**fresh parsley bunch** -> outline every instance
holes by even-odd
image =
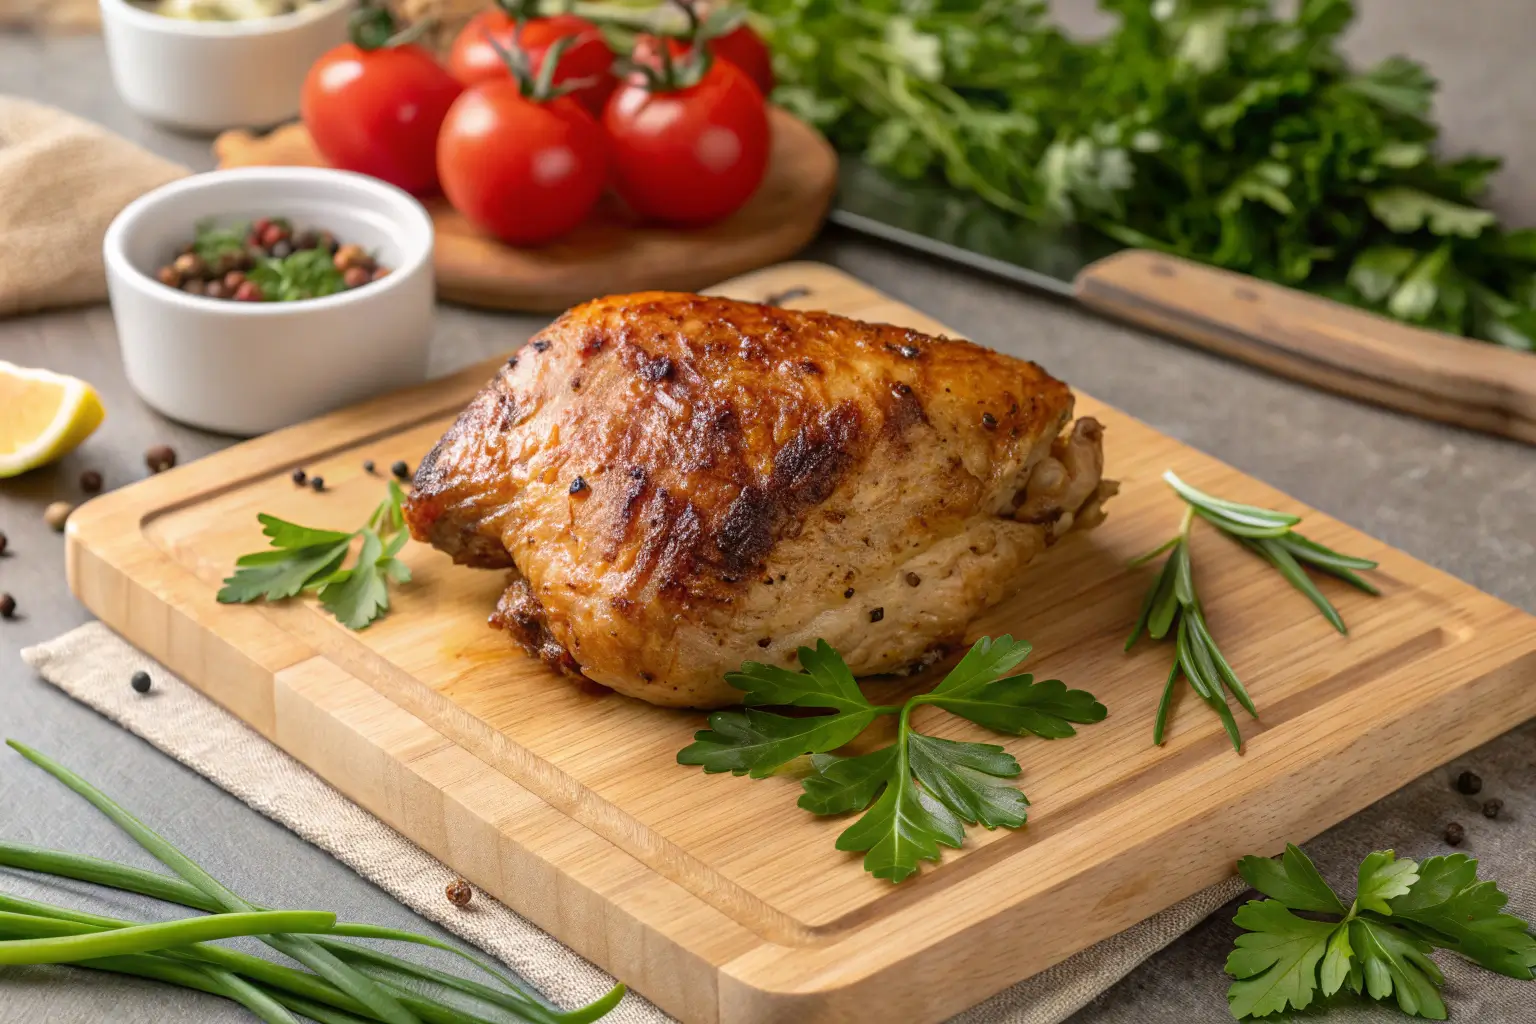
[[[1030,653],[1031,645],[1005,635],[995,640],[983,636],[933,690],[896,705],[875,705],[865,697],[843,659],[824,641],[799,649],[800,672],[749,661],[725,679],[743,692],[744,709],[715,712],[693,743],[678,754],[679,764],[703,766],[704,770],[765,778],[805,754],[813,755],[798,806],[821,816],[864,811],[836,840],[839,850],[865,852],[864,867],[875,876],[899,882],[917,871],[921,860],[938,861],[941,845],[959,848],[967,825],[1016,828],[1025,824],[1028,801],[1019,789],[1007,781],[1022,773],[1017,760],[999,745],[948,740],[924,734],[913,727],[912,713],[921,706],[934,706],[1002,733],[1057,738],[1076,734],[1072,724],[1102,721],[1107,710],[1086,691],[1068,690],[1060,680],[1034,681],[1032,674],[1008,674]],[[897,737],[891,744],[858,756],[844,757],[831,753],[855,740],[877,717],[898,715]],[[793,718],[763,710],[766,706],[824,709],[831,713]]]
[[[1442,1021],[1448,1013],[1438,990],[1444,978],[1429,955],[1434,948],[1452,951],[1490,970],[1516,979],[1531,980],[1536,966],[1536,942],[1526,921],[1501,911],[1509,899],[1494,882],[1477,880],[1477,861],[1463,854],[1431,858],[1419,864],[1382,850],[1368,855],[1358,869],[1356,898],[1347,908],[1301,849],[1289,844],[1280,861],[1250,856],[1238,862],[1242,878],[1269,899],[1245,903],[1234,919],[1244,929],[1225,967],[1235,979],[1227,994],[1233,1017],[1263,1016],[1292,1008],[1298,1010],[1345,989],[1380,1000],[1392,997],[1404,1013]]]
[[[350,630],[362,630],[389,609],[387,581],[403,583],[412,579],[408,566],[397,557],[409,537],[400,508],[405,497],[397,482],[390,480],[388,497],[376,508],[362,528],[350,533],[300,526],[263,513],[257,517],[271,543],[271,550],[245,555],[236,560],[236,570],[216,596],[219,603],[248,603],[260,599],[279,601],[307,591],[318,591],[321,605]],[[362,540],[351,567],[343,567],[355,540]]]
[[[1446,160],[1435,153],[1440,128],[1430,119],[1435,83],[1421,64],[1397,56],[1362,70],[1350,67],[1338,44],[1356,14],[1351,0],[1298,0],[1290,17],[1277,15],[1270,0],[1099,0],[1118,25],[1096,39],[1071,39],[1058,28],[1043,0],[862,1],[749,0],[775,52],[776,100],[821,129],[841,152],[855,154],[897,180],[941,183],[991,204],[995,223],[1010,216],[1085,225],[1123,244],[1171,253],[1316,292],[1408,322],[1526,350],[1536,349],[1536,230],[1504,231],[1478,201],[1499,161],[1478,155]]]

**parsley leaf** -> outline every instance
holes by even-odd
[[[1435,947],[1451,950],[1489,969],[1520,979],[1531,979],[1536,962],[1536,940],[1525,921],[1501,912],[1508,899],[1493,882],[1476,880],[1476,861],[1463,854],[1431,858],[1420,865],[1388,851],[1371,852],[1359,866],[1357,898],[1347,910],[1303,852],[1291,845],[1279,863],[1265,858],[1244,857],[1238,869],[1247,882],[1272,899],[1244,904],[1234,921],[1247,932],[1239,936],[1225,969],[1236,979],[1229,989],[1229,1007],[1235,1017],[1256,1016],[1308,1006],[1319,994],[1328,998],[1344,988],[1381,1000],[1392,998],[1406,1014],[1444,1020],[1448,1012],[1438,990],[1444,977],[1429,955]],[[1331,915],[1329,921],[1298,917],[1295,912]]]
[[[897,751],[893,745],[860,756],[846,758],[828,754],[815,755],[812,760],[814,773],[801,781],[804,792],[798,801],[798,806],[819,815],[841,814],[866,808],[886,783],[891,771],[891,763]]]
[[[926,792],[933,794],[955,815],[970,824],[981,824],[990,830],[999,827],[1018,828],[1026,822],[1028,801],[1020,790],[1001,781],[1018,776],[1022,772],[1017,760],[1000,746],[970,742],[958,742],[914,733],[908,739],[908,753],[912,771]]]
[[[1058,679],[1034,683],[1032,674],[1021,674],[971,688],[963,693],[947,692],[931,694],[923,701],[995,730],[1014,735],[1032,734],[1045,738],[1061,738],[1076,735],[1072,723],[1091,723],[1104,720],[1108,710],[1086,691],[1070,690]]]
[[[1392,915],[1439,947],[1450,949],[1486,968],[1514,978],[1530,980],[1536,967],[1536,941],[1524,920],[1501,911],[1509,899],[1492,881],[1477,881],[1476,873],[1477,861],[1462,853],[1444,857],[1432,857],[1419,866],[1419,883],[1390,902]]]
[[[263,258],[247,273],[247,279],[256,284],[267,301],[295,301],[332,295],[347,289],[343,273],[336,268],[332,255],[324,248],[297,250],[282,258]]]
[[[745,711],[717,711],[709,717],[710,729],[696,733],[695,742],[677,755],[680,764],[699,765],[712,774],[727,771],[762,779],[800,755],[832,751],[851,742],[879,715],[896,713],[899,708],[875,706],[865,698],[841,657],[824,641],[818,639],[816,648],[801,647],[798,654],[804,673],[755,662],[744,663],[741,671],[727,674],[726,681],[744,692]],[[754,709],[762,704],[830,709],[834,714],[793,719]]]
[[[1240,908],[1234,921],[1248,932],[1239,936],[1226,964],[1226,971],[1238,980],[1229,987],[1228,1001],[1233,1017],[1261,1016],[1291,1008],[1302,1009],[1311,1003],[1317,987],[1317,969],[1339,924],[1298,918],[1278,900],[1250,901]]]
[[[708,720],[710,729],[696,733],[695,742],[678,753],[679,764],[702,766],[709,773],[730,772],[755,778],[765,778],[790,761],[805,754],[829,751],[844,746],[858,736],[875,716],[872,706],[868,711],[854,714],[791,718],[749,708],[742,711],[722,711],[711,714]]]
[[[1280,861],[1256,856],[1243,857],[1238,863],[1239,874],[1255,889],[1295,910],[1340,914],[1346,914],[1346,908],[1318,872],[1311,860],[1295,845],[1289,843]]]
[[[1359,908],[1390,916],[1392,912],[1386,901],[1392,898],[1406,895],[1419,878],[1418,865],[1410,860],[1396,860],[1394,851],[1377,851],[1368,855],[1359,867],[1358,873],[1356,902]]]
[[[361,630],[388,609],[388,596],[380,566],[382,555],[382,544],[377,533],[371,529],[363,529],[362,544],[355,567],[335,573],[322,588],[319,595],[322,605],[350,630]]]
[[[1399,1008],[1406,1013],[1437,1020],[1447,1019],[1446,1008],[1438,993],[1438,986],[1443,983],[1443,975],[1428,957],[1431,946],[1400,929],[1371,919],[1360,918],[1349,923],[1351,941],[1362,966],[1365,990],[1371,997],[1379,1000],[1394,995]]]
[[[400,583],[411,580],[410,570],[397,556],[409,537],[400,507],[405,495],[396,482],[389,481],[389,496],[377,507],[364,527],[351,533],[305,527],[264,513],[257,515],[272,549],[239,557],[235,569],[216,596],[219,603],[248,603],[261,599],[275,601],[318,590],[321,605],[349,629],[361,630],[389,609],[387,579]],[[342,568],[354,540],[362,539],[357,559],[350,568]]]
[[[876,877],[900,882],[916,871],[920,860],[936,861],[940,858],[939,843],[958,849],[964,838],[964,824],[937,798],[918,787],[904,758],[898,754],[889,759],[883,794],[869,810],[838,837],[835,848],[846,851],[865,851],[864,868]]]
[[[876,706],[864,696],[840,655],[823,641],[798,651],[802,672],[750,662],[725,678],[743,693],[744,709],[713,712],[693,743],[678,753],[678,763],[702,766],[704,770],[763,778],[804,754],[811,754],[811,771],[803,780],[799,806],[819,816],[863,812],[837,839],[837,849],[865,853],[864,866],[874,876],[899,882],[916,872],[923,860],[939,860],[942,846],[960,847],[967,825],[1018,828],[1027,820],[1028,799],[1011,781],[1022,773],[1018,761],[1001,746],[939,738],[916,731],[911,721],[914,709],[928,704],[1005,733],[1053,738],[1074,735],[1073,724],[1103,720],[1107,711],[1085,691],[1069,690],[1057,679],[1036,684],[1028,674],[998,679],[1029,655],[1030,645],[1007,637],[980,639],[931,692],[911,697],[901,706]],[[899,715],[895,741],[860,756],[842,757],[831,752],[852,742],[877,716]],[[832,713],[813,717],[791,717],[762,710],[765,705],[822,709]]]

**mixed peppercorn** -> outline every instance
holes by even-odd
[[[297,232],[286,219],[263,217],[243,226],[221,227],[212,222],[200,223],[196,235],[173,261],[159,268],[155,275],[161,283],[196,296],[247,302],[295,301],[331,295],[379,280],[391,272],[358,244],[341,244],[330,231],[308,229]]]

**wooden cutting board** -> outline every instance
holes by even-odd
[[[674,762],[705,716],[586,691],[554,676],[484,625],[504,578],[452,566],[445,555],[413,543],[403,553],[414,573],[385,620],[350,634],[310,603],[223,607],[213,595],[237,554],[262,547],[256,512],[350,530],[385,490],[360,464],[418,460],[495,368],[495,363],[264,437],[89,502],[69,519],[68,574],[74,592],[107,623],[437,857],[686,1022],[938,1021],[1232,874],[1235,857],[1306,839],[1417,776],[1536,714],[1536,620],[1085,396],[1078,407],[1106,424],[1107,472],[1124,483],[1101,529],[1064,540],[1029,569],[1019,595],[976,622],[974,635],[1012,633],[1035,643],[1026,669],[1093,691],[1111,714],[1067,740],[1003,740],[1022,764],[1031,821],[1022,831],[972,829],[965,846],[898,887],[871,877],[832,844],[846,822],[815,818],[796,807],[797,780],[708,776]],[[1170,466],[1197,487],[1306,515],[1305,532],[1323,544],[1380,561],[1381,599],[1323,582],[1353,631],[1342,638],[1266,566],[1224,538],[1196,531],[1196,569],[1211,626],[1262,710],[1241,757],[1231,750],[1214,716],[1183,692],[1164,747],[1150,745],[1152,719],[1171,653],[1165,644],[1120,650],[1151,573],[1125,563],[1174,531],[1182,508],[1158,478]],[[719,292],[900,323],[933,332],[942,326],[827,266],[798,262],[726,282]],[[971,724],[938,713],[923,725],[952,738],[982,738]],[[326,477],[321,495],[287,480],[295,464]]]
[[[479,230],[439,197],[426,201],[436,228],[435,269],[439,296],[445,300],[485,308],[553,312],[600,295],[650,289],[695,291],[729,277],[790,258],[810,242],[822,225],[836,188],[837,157],[829,144],[816,130],[777,107],[769,107],[773,142],[768,171],[760,188],[742,209],[719,223],[700,229],[682,230],[641,223],[611,196],[605,198],[596,213],[567,237],[540,249],[513,248]],[[240,129],[221,134],[212,145],[221,168],[252,166],[325,166],[303,124],[290,124],[260,136]]]

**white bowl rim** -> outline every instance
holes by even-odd
[[[196,310],[214,308],[238,316],[276,316],[331,309],[368,301],[410,276],[432,259],[435,239],[434,225],[428,212],[415,197],[393,185],[359,173],[326,168],[294,167],[249,167],[198,173],[172,182],[146,193],[126,206],[109,225],[103,243],[104,260],[130,286],[150,294],[154,299]],[[393,267],[384,278],[353,289],[318,298],[279,302],[237,302],[194,295],[168,286],[136,267],[125,254],[123,239],[141,217],[151,209],[173,202],[182,194],[252,180],[288,182],[298,187],[307,182],[332,181],[359,192],[370,193],[398,208],[398,216],[390,216],[396,224],[413,219],[427,243],[410,252],[401,266]],[[400,238],[402,248],[409,246],[409,238]]]
[[[235,37],[277,34],[312,22],[336,10],[352,6],[354,0],[306,0],[305,6],[295,11],[268,17],[225,21],[201,21],[170,17],[148,10],[129,0],[99,0],[100,7],[113,9],[114,14],[143,27],[186,36]]]

